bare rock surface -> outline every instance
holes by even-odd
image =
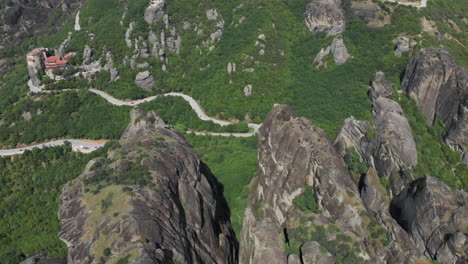
[[[405,185],[412,179],[407,176],[402,176],[404,171],[411,168],[417,164],[417,151],[416,146],[410,125],[404,114],[402,109],[398,103],[391,99],[393,88],[382,72],[377,72],[374,76],[369,91],[369,96],[373,102],[372,111],[375,127],[366,121],[358,121],[353,118],[346,119],[344,124],[337,137],[334,144],[340,154],[344,156],[348,148],[353,147],[358,151],[368,166],[376,169],[380,177],[385,177],[390,179],[390,184],[391,194],[399,193]]]
[[[320,32],[326,32],[328,36],[339,34],[345,30],[345,17],[344,12],[342,8],[342,4],[341,0],[314,0],[307,5],[305,11],[305,22],[307,26],[313,33]]]
[[[150,4],[149,5],[145,10],[144,17],[145,21],[149,24],[153,23],[159,19],[164,16],[164,10],[165,0],[150,0]]]
[[[127,264],[165,263],[237,263],[237,242],[230,224],[225,202],[218,190],[218,184],[206,165],[201,162],[199,156],[189,145],[180,133],[165,127],[164,123],[154,111],[144,115],[138,108],[131,111],[131,122],[121,139],[108,153],[106,157],[92,160],[78,178],[66,184],[61,195],[59,217],[62,224],[62,231],[59,236],[68,245],[68,263],[115,263],[119,260],[127,258]]]
[[[402,84],[402,88],[409,96],[415,100],[420,111],[426,116],[428,125],[433,125],[436,120],[440,120],[445,125],[446,131],[444,138],[445,142],[452,148],[466,156],[466,152],[468,149],[468,70],[458,65],[453,57],[444,49],[431,47],[421,50],[418,55],[411,59],[407,67]]]
[[[155,87],[155,82],[154,78],[149,71],[145,71],[137,74],[135,81],[135,84],[146,91],[150,91],[154,89]]]
[[[460,191],[452,191],[448,186],[432,177],[425,177],[414,181],[392,201],[391,208],[391,214],[405,230],[407,230],[418,247],[431,257],[445,264],[466,263],[466,254],[468,251],[468,241],[466,233],[468,224],[468,193]]]
[[[316,56],[313,62],[317,64],[317,68],[321,68],[321,67],[325,68],[328,67],[327,63],[323,61],[326,56],[332,55],[334,60],[335,64],[340,65],[346,63],[349,58],[351,58],[351,56],[348,52],[347,48],[342,38],[340,37],[336,37],[329,46],[326,47],[321,49],[320,51]]]

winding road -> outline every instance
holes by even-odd
[[[89,91],[98,95],[110,103],[117,106],[133,106],[152,101],[163,96],[175,96],[180,97],[187,101],[200,119],[206,121],[210,121],[221,126],[227,126],[233,124],[232,122],[225,121],[213,118],[207,115],[196,101],[195,99],[185,94],[172,92],[164,94],[148,97],[143,99],[127,101],[123,101],[114,97],[103,91],[92,88],[90,88]],[[71,143],[73,151],[77,151],[85,153],[91,152],[104,146],[104,143],[98,143],[77,139],[67,139],[63,140],[59,140],[20,148],[0,150],[0,156],[7,156],[23,154],[25,150],[31,150],[35,148],[53,147],[63,145],[67,142]],[[203,136],[243,137],[252,137],[256,135],[261,125],[259,124],[248,123],[248,127],[253,130],[253,132],[243,133],[228,133],[206,132],[187,131],[187,133]],[[48,91],[43,91],[39,90],[33,92],[50,92]],[[70,89],[65,91],[71,91]]]

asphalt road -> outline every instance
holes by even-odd
[[[9,156],[14,155],[23,154],[25,150],[32,150],[35,148],[41,149],[45,147],[53,147],[63,145],[67,142],[71,142],[73,151],[76,151],[85,153],[89,153],[100,148],[104,146],[104,144],[97,143],[93,143],[85,141],[72,139],[66,140],[60,140],[44,143],[26,147],[4,150],[0,150],[0,156]]]
[[[200,119],[206,121],[210,121],[216,124],[223,126],[234,124],[227,121],[220,120],[210,117],[205,113],[201,107],[196,101],[195,99],[185,94],[172,92],[161,95],[153,96],[142,99],[130,101],[123,101],[114,97],[110,95],[105,92],[92,88],[88,90],[100,96],[106,100],[110,103],[117,106],[135,106],[147,102],[152,101],[156,99],[161,96],[175,96],[180,97],[187,101]],[[254,136],[258,131],[260,125],[258,124],[249,123],[248,127],[253,129],[255,131],[252,133],[208,133],[211,135],[226,136],[243,137],[247,137]],[[198,133],[204,133],[203,131]]]

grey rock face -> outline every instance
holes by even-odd
[[[18,264],[67,264],[67,263],[66,259],[48,258],[40,254],[32,256],[21,262]]]
[[[391,188],[392,193],[399,193],[404,186],[410,179],[400,178],[403,171],[412,167],[417,164],[417,151],[416,146],[409,123],[405,116],[399,104],[389,98],[393,94],[393,89],[383,73],[379,72],[375,75],[370,87],[369,95],[373,102],[372,112],[375,123],[375,129],[367,121],[357,121],[352,118],[346,120],[334,143],[340,154],[344,155],[348,147],[355,147],[361,155],[369,167],[375,168],[378,172],[380,177],[385,177],[390,178]]]
[[[318,242],[314,241],[308,241],[301,246],[301,250],[302,258],[304,264],[334,264],[335,262],[334,258],[329,252],[323,253],[321,249],[321,245]]]
[[[320,32],[326,32],[328,36],[339,34],[345,30],[345,18],[341,0],[320,0],[316,1],[313,1],[306,6],[305,15],[305,22],[307,26],[313,33]]]
[[[68,245],[68,263],[111,263],[128,255],[132,256],[128,263],[134,264],[175,263],[237,263],[237,243],[226,210],[226,206],[214,177],[180,133],[164,127],[164,123],[154,111],[145,115],[139,110],[135,109],[131,111],[132,121],[117,146],[109,151],[107,157],[92,160],[79,177],[64,186],[60,199],[60,208],[59,217],[63,225],[60,237]],[[116,173],[123,175],[130,174],[133,166],[137,166],[145,171],[147,179],[151,184],[144,186],[129,184],[114,185],[106,184],[97,194],[86,190],[93,187],[93,178],[103,175],[109,179]],[[110,201],[105,210],[101,207],[102,199]],[[103,248],[108,248],[109,254],[103,254]],[[99,206],[93,208],[93,202]],[[132,177],[143,177],[137,174]]]
[[[448,186],[432,177],[425,177],[414,181],[392,201],[391,208],[391,214],[405,230],[407,230],[420,249],[424,251],[433,258],[445,264],[466,263],[466,253],[468,249],[466,234],[460,234],[465,231],[468,224],[468,193],[460,191],[452,192]]]
[[[110,81],[112,82],[116,81],[119,77],[119,73],[117,69],[118,68],[111,68],[110,71]]]
[[[258,173],[245,215],[241,236],[240,263],[287,263],[287,258],[280,245],[278,230],[282,229],[281,225],[291,217],[292,201],[303,193],[307,186],[313,186],[318,202],[321,206],[321,214],[337,221],[338,226],[346,230],[353,230],[357,233],[361,233],[361,221],[357,211],[366,209],[358,203],[351,205],[344,197],[346,190],[358,193],[357,188],[347,170],[343,161],[338,155],[324,133],[305,118],[296,118],[290,109],[284,105],[277,105],[270,113],[260,129]],[[262,214],[253,208],[260,203]]]
[[[69,31],[68,38],[64,40],[61,44],[59,48],[58,53],[57,55],[61,57],[63,57],[65,55],[65,51],[69,44],[70,44],[71,38],[71,34]]]
[[[317,68],[321,68],[322,67],[326,68],[328,66],[326,62],[323,62],[323,59],[327,56],[331,54],[336,64],[340,65],[346,63],[346,62],[351,56],[348,52],[347,48],[343,41],[344,40],[340,37],[336,37],[330,45],[325,48],[322,48],[315,58],[313,62],[317,64]]]
[[[335,63],[339,65],[342,64],[346,63],[346,62],[351,56],[348,52],[348,51],[344,43],[342,38],[341,37],[339,38],[335,38],[332,43],[331,46],[331,51],[333,55]]]
[[[155,82],[154,78],[149,71],[145,71],[137,74],[135,81],[135,84],[146,91],[150,91],[154,89],[155,87]]]
[[[409,51],[410,51],[410,41],[407,37],[403,36],[401,36],[394,40],[396,47],[396,48],[394,52],[395,56],[400,57],[405,53]]]
[[[218,13],[216,9],[208,9],[210,10],[206,10],[206,15],[208,20],[217,20],[218,16]]]
[[[245,86],[243,92],[244,90],[244,95],[246,96],[250,96],[252,95],[253,87],[250,83],[249,85]]]
[[[92,53],[92,49],[87,45],[86,45],[83,52],[83,64],[88,64],[91,60]]]
[[[389,204],[388,197],[386,197],[386,191],[384,187],[380,184],[376,169],[370,168],[364,177],[362,177],[360,183],[360,194],[364,204],[367,209],[372,211],[377,214],[380,211],[388,211]]]
[[[408,64],[402,84],[402,88],[409,96],[415,100],[420,111],[426,116],[428,125],[433,125],[436,120],[440,120],[446,126],[446,131],[444,139],[449,146],[463,154],[468,150],[468,107],[468,71],[457,64],[455,60],[448,52],[443,49],[437,48],[427,48],[420,51],[418,55],[411,59],[410,63]]]
[[[149,24],[153,23],[159,19],[164,15],[164,11],[163,11],[165,3],[165,0],[150,0],[150,4],[145,10],[144,17],[145,21]]]
[[[392,95],[393,93],[393,88],[389,81],[386,78],[384,73],[379,71],[380,72],[376,72],[370,86],[369,93],[371,100],[375,100],[379,97],[388,97]]]
[[[63,16],[71,19],[71,15],[85,0],[37,0],[33,1],[15,0],[10,1],[2,1],[2,7],[0,10],[0,21],[2,22],[2,26],[0,29],[0,45],[9,46],[13,46],[21,44],[26,39],[46,33],[47,34],[54,32],[61,26],[63,21],[67,21],[67,19],[57,21],[56,25],[49,25],[48,22],[54,12],[60,12]]]

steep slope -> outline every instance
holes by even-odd
[[[218,184],[209,170],[200,160],[198,155],[178,132],[165,128],[164,122],[153,111],[144,116],[140,110],[133,109],[131,114],[132,120],[118,144],[108,153],[107,157],[91,161],[79,177],[65,186],[61,195],[59,217],[63,225],[60,238],[67,243],[69,249],[68,260],[72,263],[114,263],[121,258],[130,263],[167,263],[172,261],[179,263],[237,263],[237,242],[229,221],[229,217],[225,202],[218,190]]]
[[[463,159],[464,163],[468,163],[468,158],[466,154],[468,143],[468,70],[458,65],[454,58],[445,49],[435,48],[431,47],[420,51],[408,64],[402,84],[402,88],[411,98],[415,100],[420,111],[426,116],[428,125],[433,125],[438,119],[444,124],[446,129],[444,139],[449,146],[462,154],[465,158]]]
[[[324,133],[305,118],[296,118],[290,109],[284,105],[277,105],[270,113],[260,130],[258,176],[251,185],[251,194],[248,208],[245,213],[244,224],[241,234],[240,263],[316,263],[307,259],[319,257],[326,261],[334,260],[338,263],[365,263],[369,262],[388,263],[424,263],[422,256],[407,235],[389,215],[384,206],[374,211],[367,211],[359,195],[359,191],[347,169],[345,164]],[[382,202],[388,206],[388,198]],[[370,188],[377,188],[378,182]],[[382,197],[387,196],[384,190]]]

